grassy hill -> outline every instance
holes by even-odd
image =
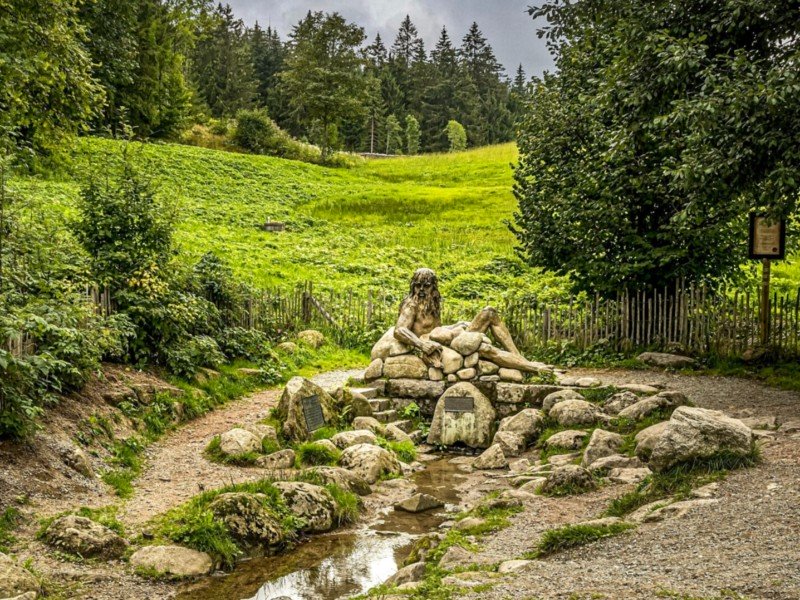
[[[366,161],[352,169],[331,169],[294,161],[168,144],[133,144],[134,153],[158,185],[160,192],[175,203],[178,216],[178,241],[188,260],[194,260],[210,249],[226,260],[242,278],[259,286],[286,286],[307,281],[338,290],[359,286],[404,291],[412,270],[425,265],[439,272],[444,291],[454,298],[496,300],[508,293],[536,292],[546,294],[563,290],[563,280],[528,269],[514,255],[515,239],[504,222],[511,218],[516,204],[512,194],[512,165],[517,155],[513,143],[461,153]],[[82,179],[122,152],[122,142],[102,139],[81,139],[77,144],[69,174],[52,179],[15,179],[14,189],[41,198],[47,209],[68,218]],[[259,226],[268,219],[288,222],[288,232],[266,233]]]

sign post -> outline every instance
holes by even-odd
[[[749,244],[749,258],[762,260],[762,282],[760,300],[760,312],[759,316],[761,345],[766,348],[771,340],[770,321],[770,288],[771,260],[782,260],[785,256],[785,246],[786,224],[784,219],[772,219],[764,215],[757,215],[753,213],[750,217]]]

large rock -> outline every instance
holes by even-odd
[[[631,391],[624,391],[613,395],[603,403],[603,407],[606,413],[612,415],[617,415],[619,412],[628,407],[639,402],[639,397]]]
[[[611,454],[594,460],[587,468],[592,472],[604,473],[615,469],[639,469],[645,466],[638,458],[619,454]]]
[[[298,333],[297,338],[299,341],[315,349],[320,348],[325,342],[325,338],[323,334],[316,330],[306,330]]]
[[[581,448],[585,439],[588,435],[586,431],[578,430],[566,430],[556,433],[547,438],[544,443],[545,448],[561,448],[571,450],[577,450]]]
[[[484,335],[479,332],[470,332],[464,331],[455,337],[450,344],[450,347],[465,357],[477,352],[484,340]]]
[[[372,493],[370,485],[362,478],[351,471],[340,467],[324,466],[308,468],[305,472],[313,475],[322,485],[333,484],[341,488],[361,496],[366,496]]]
[[[338,388],[335,394],[335,398],[339,407],[348,409],[349,415],[354,418],[357,417],[368,417],[373,415],[373,410],[367,398],[361,393],[348,387]]]
[[[523,437],[525,444],[532,444],[537,438],[542,429],[544,420],[544,416],[541,411],[531,408],[527,408],[514,415],[502,419],[498,428],[498,432],[503,432],[507,431],[517,433]]]
[[[676,369],[694,366],[697,362],[689,357],[674,354],[653,352],[646,352],[638,355],[637,360],[649,365],[664,368],[672,368]]]
[[[402,474],[402,468],[398,460],[392,453],[381,447],[369,444],[359,444],[345,448],[340,459],[340,465],[354,473],[369,484],[374,484],[384,475],[398,475]]]
[[[508,462],[502,448],[499,444],[494,444],[482,453],[473,463],[473,468],[481,470],[502,469],[508,467]]]
[[[426,573],[426,562],[417,562],[406,566],[397,571],[396,573],[385,582],[385,585],[390,586],[400,586],[409,583],[422,581],[425,577]]]
[[[16,563],[7,555],[0,553],[0,597],[5,598],[10,598],[31,592],[38,594],[40,590],[39,584],[34,575]]]
[[[465,381],[454,385],[442,394],[436,405],[427,440],[429,444],[440,444],[448,446],[460,443],[473,448],[485,448],[490,445],[492,437],[492,429],[496,414],[489,399],[485,396],[473,385]],[[473,407],[472,412],[458,412],[446,411],[447,398],[460,397],[472,399]]]
[[[339,432],[330,439],[340,450],[358,444],[375,444],[377,440],[376,436],[371,430],[356,430],[352,431]]]
[[[110,529],[85,517],[73,515],[67,515],[57,519],[49,525],[44,535],[44,539],[51,545],[60,550],[86,558],[96,557],[108,560],[119,558],[124,554],[128,546],[127,541]]]
[[[282,449],[274,452],[268,455],[258,457],[256,462],[257,466],[269,470],[278,470],[289,469],[294,466],[296,459],[296,455],[293,449]]]
[[[459,335],[464,331],[464,327],[436,327],[429,335],[429,339],[438,343],[449,346],[454,338]]]
[[[355,430],[368,430],[373,432],[373,433],[382,435],[386,427],[373,417],[367,416],[359,416],[354,419],[352,425]]]
[[[265,440],[272,443],[278,448],[280,445],[276,431],[274,427],[265,424],[257,423],[242,425],[242,429],[244,429],[255,435],[258,439],[260,449]]]
[[[510,382],[521,383],[525,380],[522,372],[516,369],[500,368],[498,372],[498,375],[502,381],[506,381]]]
[[[425,379],[428,372],[428,366],[418,357],[410,354],[390,357],[384,361],[383,370],[384,377],[392,379]]]
[[[665,432],[669,422],[663,421],[646,428],[637,433],[634,439],[636,443],[635,453],[641,460],[648,460],[660,437]]]
[[[665,391],[639,401],[621,410],[618,414],[619,417],[637,421],[648,417],[661,410],[669,410],[673,408],[687,404],[688,400],[685,395],[679,392]]]
[[[445,390],[445,381],[432,381],[408,379],[394,379],[387,381],[386,390],[389,396],[395,398],[432,399],[438,398]]]
[[[283,421],[283,433],[286,438],[295,441],[305,441],[311,436],[307,428],[303,405],[303,399],[312,396],[317,396],[322,410],[323,417],[326,423],[330,422],[335,418],[334,400],[326,391],[309,380],[301,377],[294,377],[285,386],[278,404],[276,411],[277,418]]]
[[[569,400],[565,400],[554,405],[549,412],[549,416],[557,421],[560,426],[566,427],[591,425],[595,423],[603,417],[602,412],[594,405],[584,400],[573,399]]]
[[[370,364],[365,371],[364,376],[366,382],[373,381],[382,377],[383,375],[383,359],[376,359],[372,360]]]
[[[268,496],[258,493],[253,494],[235,492],[222,494],[215,498],[209,507],[215,518],[223,522],[233,536],[238,539],[254,545],[267,546],[277,545],[284,541],[285,533],[279,520],[268,507]]]
[[[664,471],[677,464],[692,460],[709,458],[722,452],[732,455],[747,456],[753,449],[753,432],[740,421],[729,417],[718,411],[683,406],[675,410],[664,433],[660,436],[650,456],[649,467],[655,471]]]
[[[145,546],[133,554],[130,558],[130,564],[136,568],[140,568],[175,577],[196,577],[208,574],[214,566],[211,558],[208,554],[184,547],[171,545],[173,546]]]
[[[372,348],[371,355],[371,360],[382,359],[386,359],[392,356],[396,356],[404,354],[408,354],[412,352],[413,348],[402,343],[396,339],[394,335],[395,331],[394,326],[388,330]]]
[[[440,500],[428,494],[422,493],[418,493],[396,504],[394,508],[397,510],[413,513],[418,513],[437,508],[443,507],[444,503]]]
[[[559,403],[568,400],[579,400],[583,401],[584,397],[576,391],[571,389],[563,389],[549,394],[542,400],[542,409],[547,415],[554,406]]]
[[[496,402],[504,404],[526,404],[530,406],[541,406],[544,398],[553,393],[562,389],[558,386],[535,384],[524,384],[505,382],[500,382],[496,384]]]
[[[441,354],[442,370],[444,374],[453,374],[462,369],[464,365],[464,357],[459,353],[447,347],[442,347]]]
[[[238,456],[247,453],[260,451],[262,447],[261,441],[257,435],[243,428],[237,427],[225,432],[220,435],[220,443],[219,448],[221,453],[227,456]]]
[[[385,436],[387,440],[399,442],[413,441],[410,435],[401,429],[396,425],[392,423],[386,425],[385,432]]]
[[[68,442],[59,448],[59,452],[64,463],[69,467],[79,473],[87,477],[93,477],[94,473],[91,462],[88,455],[84,450],[73,444]]]
[[[554,468],[547,476],[545,481],[540,488],[541,493],[549,495],[558,495],[579,494],[594,489],[596,485],[595,481],[589,471],[580,466],[571,464]]]
[[[595,429],[592,434],[585,450],[581,464],[585,467],[589,467],[597,460],[604,457],[616,454],[621,447],[624,441],[621,435],[601,429]]]
[[[511,431],[498,431],[494,436],[493,441],[493,445],[498,445],[502,448],[503,452],[506,457],[516,457],[523,453],[526,447],[525,439],[518,433]]]
[[[478,369],[480,374],[486,376],[493,375],[498,373],[500,368],[499,366],[492,362],[483,360],[479,360],[478,365]]]
[[[276,482],[274,486],[280,490],[289,508],[295,516],[299,517],[304,523],[301,530],[305,532],[318,533],[329,531],[335,526],[336,503],[330,493],[324,487],[304,482]]]

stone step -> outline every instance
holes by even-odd
[[[373,413],[373,417],[379,421],[380,423],[387,424],[393,421],[397,420],[397,411],[393,409],[389,410],[379,411]]]
[[[373,412],[379,412],[388,410],[392,408],[392,401],[388,399],[384,398],[372,398],[368,400]]]
[[[352,392],[356,392],[362,395],[368,399],[375,399],[378,395],[378,389],[374,387],[361,387],[357,388],[355,387],[350,388]]]

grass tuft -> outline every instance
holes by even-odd
[[[337,464],[341,455],[340,451],[331,449],[316,443],[311,442],[307,442],[299,445],[296,449],[296,461],[299,466],[333,466]]]
[[[549,530],[545,532],[534,551],[527,553],[524,557],[532,559],[538,559],[560,551],[588,544],[600,539],[618,535],[636,527],[632,523],[617,523],[602,525],[576,524]]]

